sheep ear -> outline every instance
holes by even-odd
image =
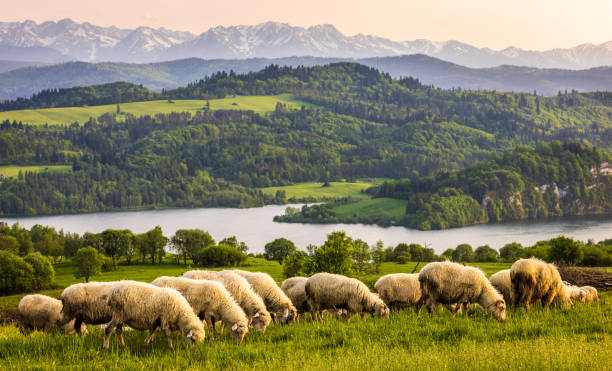
[[[262,313],[258,312],[253,316],[253,319],[257,318],[261,316],[261,314]]]
[[[232,331],[236,331],[238,328],[238,323],[235,323],[231,328]]]
[[[496,306],[497,306],[498,309],[502,309],[504,306],[504,302],[502,301],[498,301]]]
[[[193,330],[190,330],[187,335],[187,338],[192,338],[193,336]]]
[[[283,315],[284,317],[288,317],[289,315],[289,310],[290,309],[286,308]]]

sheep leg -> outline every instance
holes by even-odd
[[[75,320],[74,325],[74,329],[76,333],[80,336],[84,335],[83,334],[82,327],[82,318],[78,317]]]
[[[529,309],[532,299],[534,292],[534,287],[530,288],[525,296],[524,300],[526,309]]]
[[[451,313],[451,318],[454,318],[457,312],[461,307],[462,306],[461,302],[459,302],[452,308]]]
[[[112,333],[112,331],[116,328],[118,324],[115,323],[114,320],[111,320],[111,321],[107,326],[105,330],[105,336],[103,346],[104,348],[108,348],[109,346],[110,337]]]
[[[417,315],[418,316],[419,316],[423,305],[424,305],[424,300],[422,296],[417,302],[415,306],[415,311]]]
[[[435,317],[434,316],[434,309],[435,303],[433,301],[429,301],[428,300],[427,305],[428,312],[431,318]]]
[[[154,328],[149,330],[149,334],[148,335],[144,341],[145,344],[148,345],[150,345],[149,344],[153,338],[155,333],[159,327],[157,326]]]
[[[465,301],[462,305],[464,313],[465,318],[468,318],[468,303],[466,302]]]
[[[543,299],[542,300],[542,304],[543,304],[545,308],[549,308],[553,301],[555,297],[555,295],[553,294],[547,293]]]
[[[123,346],[125,346],[125,343],[122,331],[122,324],[119,324],[116,328],[116,330],[115,331],[118,337],[120,345]]]
[[[168,328],[164,328],[163,331],[167,339],[169,347],[172,349],[173,349],[172,339],[171,334],[172,336],[172,331]]]
[[[214,340],[214,324],[212,320],[211,319],[211,315],[210,313],[206,313],[205,315],[205,319],[210,335],[211,340]]]

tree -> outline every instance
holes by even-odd
[[[89,232],[87,232],[83,234],[83,246],[89,246],[93,247],[100,252],[104,251],[103,250],[102,242],[102,238],[100,234],[96,234]]]
[[[306,274],[306,270],[307,264],[310,258],[306,253],[302,251],[296,250],[292,254],[285,258],[282,265],[283,271],[284,276],[288,278],[296,276],[303,276]]]
[[[248,250],[248,246],[243,242],[239,242],[236,237],[237,236],[232,236],[226,238],[219,242],[219,245],[223,244],[226,245],[236,248],[240,251],[244,252],[245,254]]]
[[[287,239],[283,238],[278,238],[273,241],[266,244],[264,248],[265,250],[264,255],[267,260],[274,260],[279,262],[279,264],[282,264],[284,259],[297,250],[293,242]]]
[[[443,257],[447,259],[452,259],[452,258],[455,253],[455,249],[449,248],[448,249],[444,251],[441,255]]]
[[[361,240],[362,239],[358,239],[353,241],[353,248],[352,253],[353,267],[354,271],[360,274],[364,274],[368,269],[369,263],[371,259],[370,247],[366,242]]]
[[[459,244],[455,249],[452,256],[452,260],[456,262],[468,262],[473,261],[474,257],[474,253],[472,247],[468,244]]]
[[[33,267],[17,255],[8,251],[0,251],[0,294],[5,295],[27,291],[31,289],[33,278]]]
[[[475,261],[478,262],[495,262],[497,261],[499,256],[498,252],[494,249],[487,245],[483,245],[476,248],[474,256],[475,256]]]
[[[38,290],[45,289],[51,287],[54,277],[55,272],[51,263],[48,258],[47,258],[38,252],[33,252],[24,257],[24,261],[32,266],[33,270],[33,276],[32,285],[33,289]]]
[[[79,249],[83,247],[82,239],[80,238],[78,234],[74,233],[67,233],[64,237],[64,246],[63,250],[66,257],[69,258],[73,257]]]
[[[380,239],[373,248],[371,252],[372,259],[373,263],[373,269],[374,273],[379,273],[380,271],[380,267],[385,260],[385,252],[383,243]]]
[[[311,273],[322,272],[326,272],[338,274],[349,275],[352,273],[352,264],[353,240],[343,231],[338,231],[329,234],[323,246],[314,249],[312,257]]]
[[[15,254],[18,254],[20,250],[19,246],[20,247],[19,243],[16,238],[10,235],[6,234],[0,234],[0,250],[7,251],[11,252]]]
[[[79,278],[84,277],[87,283],[89,279],[92,275],[93,276],[97,275],[101,273],[101,268],[103,260],[102,256],[98,252],[95,248],[91,247],[85,247],[80,249],[79,249],[73,258],[72,261],[74,269],[74,274],[75,278]]]
[[[549,256],[549,261],[558,262],[562,262],[566,264],[575,264],[581,261],[584,255],[581,243],[570,238],[562,236],[547,241],[550,245]]]
[[[520,259],[523,249],[522,245],[518,243],[514,242],[513,243],[509,243],[500,248],[499,253],[501,259],[508,261],[515,261]]]
[[[215,244],[215,241],[209,233],[199,229],[179,229],[171,239],[171,243],[178,253],[183,255],[184,265],[187,265],[187,258],[194,260],[197,253],[202,249]]]
[[[410,249],[410,245],[409,245],[405,243],[400,243],[395,247],[394,251],[394,255],[395,257],[394,261],[398,261],[398,259],[405,262],[410,261],[412,257]]]
[[[210,267],[233,266],[237,266],[247,259],[247,255],[243,252],[234,247],[226,245],[221,244],[217,245],[213,245],[202,249],[196,254],[196,261],[198,265]]]
[[[135,253],[132,245],[133,243],[133,235],[131,231],[126,229],[122,230],[107,229],[101,233],[102,244],[102,248],[105,254],[115,261],[115,257],[118,255],[125,255],[129,265]]]
[[[162,230],[160,226],[156,226],[156,227],[149,231],[144,234],[145,235],[143,243],[144,243],[144,248],[150,256],[152,264],[156,264],[155,263],[156,256],[160,264],[165,253],[164,248],[168,242],[168,239],[163,235]]]

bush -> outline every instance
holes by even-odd
[[[312,264],[308,266],[309,273],[324,272],[346,275],[350,275],[352,271],[353,240],[343,231],[340,231],[329,234],[327,239],[323,246],[314,249],[312,257]]]
[[[407,264],[411,260],[409,256],[403,255],[401,255],[396,257],[396,262],[400,264]]]
[[[596,246],[585,246],[582,248],[583,252],[583,258],[581,264],[587,266],[612,266],[612,245],[598,245]]]
[[[103,256],[99,254],[95,248],[91,247],[86,247],[78,250],[72,260],[74,271],[74,276],[77,278],[85,277],[85,281],[88,282],[89,278],[98,274],[100,274],[103,261]]]
[[[104,255],[100,255],[101,257],[101,271],[104,272],[116,271],[117,269],[117,264],[115,260],[110,257]]]
[[[213,245],[202,249],[196,254],[194,263],[201,266],[215,267],[228,266],[237,266],[246,260],[247,255],[243,252],[234,247],[222,244],[217,245]]]
[[[496,250],[487,245],[483,245],[476,248],[474,256],[475,256],[475,261],[478,262],[494,262],[498,261],[499,254]]]
[[[279,264],[282,264],[283,260],[297,250],[293,242],[287,239],[283,238],[279,238],[265,245],[265,253],[264,255],[267,260],[274,260],[279,262]]]
[[[306,268],[310,258],[305,252],[296,250],[284,260],[282,265],[283,269],[283,273],[285,277],[303,276],[306,275]]]
[[[583,255],[582,244],[570,238],[562,236],[547,241],[550,246],[548,260],[555,262],[562,262],[566,264],[575,264],[579,262],[583,259]]]
[[[474,260],[474,253],[472,247],[468,244],[459,244],[455,249],[452,255],[452,260],[456,262],[470,262]]]
[[[0,294],[5,295],[24,292],[31,289],[34,277],[33,276],[33,267],[20,257],[8,251],[0,251]]]
[[[33,274],[32,287],[35,290],[39,290],[43,289],[50,288],[53,282],[55,272],[50,260],[38,252],[33,252],[24,257],[24,261],[32,266],[33,270]]]
[[[512,262],[518,260],[521,256],[523,252],[523,248],[521,244],[514,242],[513,243],[509,243],[500,248],[499,253],[501,259]]]

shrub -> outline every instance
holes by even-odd
[[[343,231],[338,231],[329,234],[323,246],[315,248],[312,255],[312,264],[309,265],[308,273],[325,272],[346,275],[350,275],[352,271],[353,240]]]
[[[50,260],[38,252],[33,252],[24,257],[24,261],[32,266],[33,270],[32,288],[36,290],[46,289],[51,287],[54,277],[55,272]]]
[[[509,243],[505,245],[499,250],[499,254],[502,259],[506,261],[514,261],[518,260],[521,256],[523,252],[523,248],[521,244],[514,242],[513,243]]]
[[[302,276],[306,274],[306,268],[310,258],[305,252],[296,250],[284,260],[282,265],[283,269],[283,273],[286,278],[297,276]]]
[[[116,271],[117,269],[117,264],[115,260],[110,257],[104,255],[100,255],[101,259],[101,271],[104,272]]]
[[[475,256],[475,261],[478,262],[495,262],[497,261],[499,256],[498,252],[494,249],[487,245],[483,245],[476,248],[474,256]]]
[[[196,255],[196,260],[194,263],[201,266],[217,267],[224,266],[237,266],[246,260],[247,255],[243,252],[234,247],[222,244],[214,245],[201,249]]]
[[[5,295],[24,292],[29,290],[32,288],[33,276],[33,267],[22,258],[13,253],[6,251],[0,251],[0,294]]]
[[[265,251],[264,255],[267,260],[274,260],[279,262],[279,264],[282,264],[283,260],[297,250],[293,242],[287,239],[283,238],[279,238],[265,245]]]
[[[570,238],[562,236],[549,240],[548,243],[551,246],[549,252],[548,260],[555,262],[562,262],[566,264],[575,264],[579,262],[583,259],[583,255],[582,244]]]
[[[405,264],[409,262],[411,260],[409,256],[403,255],[401,255],[396,257],[396,262],[400,264]]]

